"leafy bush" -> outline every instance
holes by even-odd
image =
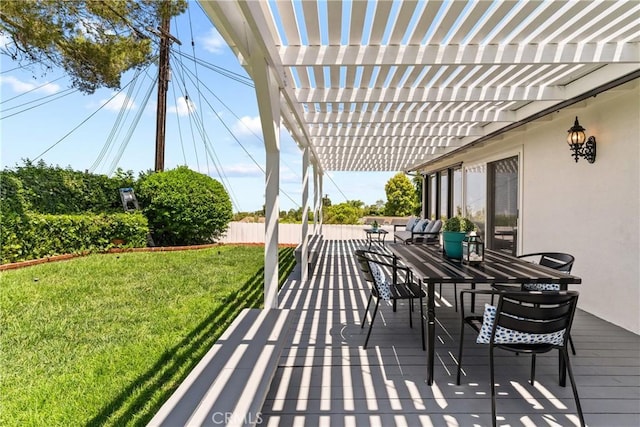
[[[228,194],[220,182],[212,178],[182,166],[172,170],[151,174],[140,179],[136,191],[137,196],[142,205],[143,211],[149,222],[153,237],[156,244],[169,246],[199,244],[212,242],[228,229],[228,225],[232,218],[232,205]]]
[[[49,166],[42,161],[35,164],[26,159],[23,166],[17,166],[13,170],[7,169],[1,172],[3,182],[6,177],[11,176],[16,178],[22,183],[23,195],[31,210],[39,213],[58,214],[75,214],[85,212],[114,212],[122,209],[118,189],[124,187],[131,187],[134,181],[132,172],[117,171],[115,177],[111,178],[104,175],[99,175],[76,171],[69,168],[64,169],[57,166]]]
[[[146,218],[140,213],[64,215],[38,214],[27,214],[27,221],[23,222],[20,227],[16,228],[14,236],[10,236],[10,246],[3,245],[0,252],[2,263],[6,263],[70,253],[80,253],[84,251],[99,252],[115,246],[113,239],[123,239],[125,247],[146,247],[146,237],[148,233],[148,226]]]
[[[28,204],[24,196],[24,190],[19,179],[13,176],[2,174],[0,178],[0,258],[4,264],[5,256],[11,258],[15,258],[20,254],[21,248],[21,236],[22,232],[28,224],[28,219],[25,214],[28,210]]]

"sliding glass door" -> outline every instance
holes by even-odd
[[[488,195],[487,204],[488,208],[487,225],[487,239],[489,248],[502,251],[513,255],[517,255],[517,247],[518,231],[517,227],[518,219],[518,156],[487,163],[488,181]]]

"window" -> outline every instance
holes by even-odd
[[[448,171],[441,171],[440,174],[439,203],[439,207],[440,213],[439,218],[444,220],[444,219],[448,218],[449,202],[449,176]]]
[[[479,229],[482,238],[485,239],[486,207],[486,189],[487,177],[485,164],[465,167],[465,215],[474,222]]]
[[[517,253],[518,194],[518,156],[509,158],[494,162],[488,163],[488,173],[489,191],[487,203],[489,213],[487,220],[488,248],[500,250],[513,255]]]
[[[432,173],[429,177],[429,187],[430,191],[429,204],[428,219],[436,219],[437,208],[438,194],[437,175]]]
[[[452,180],[452,211],[450,216],[462,215],[463,209],[462,188],[463,190],[462,181],[462,167],[458,167],[452,170],[453,179]]]

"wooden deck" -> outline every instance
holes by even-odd
[[[320,259],[309,281],[301,284],[293,274],[280,292],[280,307],[297,310],[290,340],[286,345],[261,414],[262,425],[299,426],[487,426],[491,425],[491,410],[487,347],[477,344],[469,328],[465,335],[464,377],[460,386],[455,385],[456,361],[459,332],[459,318],[453,307],[453,287],[443,286],[443,296],[437,300],[436,353],[435,381],[433,386],[426,386],[426,354],[421,350],[419,325],[409,328],[408,307],[399,305],[395,314],[389,305],[382,306],[375,323],[367,351],[362,349],[368,323],[361,330],[360,325],[370,290],[360,277],[352,255],[355,249],[367,245],[364,240],[325,241]],[[572,335],[577,351],[572,361],[586,422],[590,426],[640,426],[640,337],[580,310],[576,315]],[[556,352],[538,357],[535,388],[528,383],[530,363],[529,356],[498,352],[496,360],[498,391],[497,409],[499,425],[522,426],[573,426],[578,424],[571,388],[558,386]]]

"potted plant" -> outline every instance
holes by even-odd
[[[462,242],[468,233],[476,229],[472,221],[465,217],[459,216],[455,216],[445,220],[442,228],[443,248],[445,255],[450,258],[457,259],[462,259]]]
[[[375,221],[372,224],[372,226],[373,230],[377,230],[379,228],[379,224],[378,224],[377,220],[373,220]]]

